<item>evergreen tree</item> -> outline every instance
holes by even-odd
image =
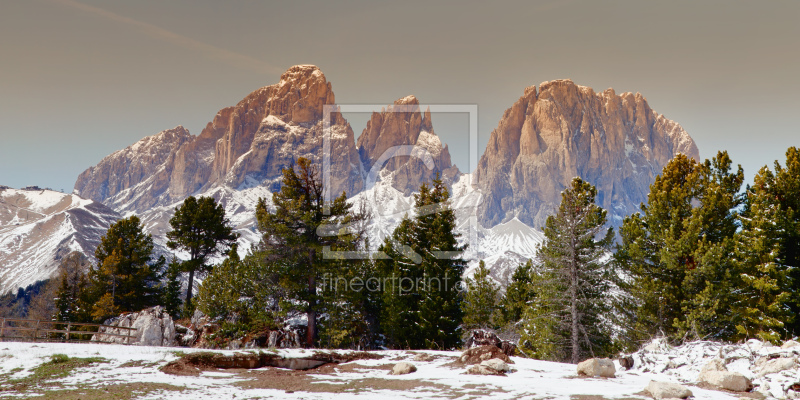
[[[132,216],[112,224],[96,249],[95,256],[98,261],[97,267],[90,268],[86,299],[91,305],[91,317],[98,322],[123,312],[138,311],[158,304],[161,299],[160,271],[164,268],[166,262],[162,256],[156,262],[152,262],[153,241],[151,236],[143,233],[138,217]]]
[[[799,266],[796,247],[800,237],[800,220],[796,211],[800,205],[800,154],[795,147],[787,150],[787,163],[785,168],[776,161],[774,173],[765,166],[756,174],[752,188],[748,186],[745,208],[741,215],[742,228],[737,237],[737,266],[741,274],[743,286],[734,308],[742,317],[736,328],[739,337],[744,338],[756,337],[774,342],[797,335],[796,307],[798,296],[792,284],[799,278],[793,275]]]
[[[169,314],[174,318],[178,318],[181,313],[181,307],[183,303],[181,297],[182,288],[180,279],[181,271],[181,263],[174,258],[169,264],[164,275],[162,298],[161,303]]]
[[[336,273],[323,278],[322,295],[325,313],[328,317],[321,323],[320,334],[320,342],[324,347],[339,348],[368,349],[373,348],[378,337],[378,324],[380,305],[380,282],[376,277],[374,260],[349,260],[337,262]]]
[[[257,256],[249,255],[243,259],[239,258],[237,246],[233,245],[228,253],[228,257],[221,263],[214,266],[198,290],[197,301],[197,308],[213,319],[223,320],[238,325],[238,330],[254,332],[262,328],[274,329],[278,328],[277,318],[282,315],[277,299],[288,298],[288,294],[279,290],[276,277],[272,276]]]
[[[78,252],[72,252],[60,263],[58,277],[59,287],[55,295],[55,302],[56,312],[55,319],[59,321],[86,322],[91,321],[90,312],[90,305],[85,297],[87,284],[87,272],[90,267],[88,261],[84,255]]]
[[[478,268],[472,278],[466,278],[466,292],[464,298],[464,309],[463,324],[467,329],[484,328],[489,328],[494,329],[496,325],[493,320],[497,307],[499,290],[496,284],[489,276],[489,270],[487,269],[483,260],[481,260]]]
[[[217,255],[226,253],[235,242],[239,235],[233,232],[229,222],[225,217],[224,208],[211,197],[201,197],[197,199],[191,196],[184,200],[183,204],[175,209],[175,214],[169,221],[173,231],[167,232],[167,244],[170,249],[188,252],[190,258],[182,263],[182,270],[189,274],[187,291],[184,304],[191,312],[192,305],[191,301],[195,274],[208,272],[212,267],[206,263],[208,259]]]
[[[610,339],[599,317],[608,311],[608,290],[610,286],[609,268],[601,261],[613,239],[613,230],[609,228],[601,240],[597,240],[606,222],[606,211],[594,203],[597,192],[595,187],[579,178],[574,178],[569,188],[562,193],[562,200],[556,215],[547,217],[545,231],[545,242],[540,246],[537,256],[539,262],[538,273],[533,283],[536,296],[527,312],[523,340],[528,342],[531,352],[541,358],[558,360],[566,359],[576,364],[588,354],[592,355],[596,352],[608,351]]]
[[[726,152],[721,152],[713,159],[701,164],[681,154],[669,162],[651,187],[647,205],[640,206],[642,211],[625,219],[621,231],[622,242],[615,255],[615,260],[631,278],[629,289],[637,305],[634,327],[629,335],[636,339],[658,334],[726,339],[734,336],[739,315],[729,312],[740,279],[733,261],[737,223],[737,209],[743,201],[739,192],[743,179],[743,171],[731,172],[731,161]]]
[[[532,276],[533,270],[532,261],[529,260],[524,264],[519,265],[512,275],[511,281],[507,287],[504,295],[500,300],[496,319],[499,325],[505,327],[515,325],[522,319],[524,310],[528,307],[528,303],[534,298],[534,292],[532,286]]]
[[[450,349],[460,345],[460,327],[463,318],[462,299],[457,282],[463,273],[466,263],[461,257],[466,247],[458,244],[457,239],[455,215],[450,205],[449,192],[438,176],[430,187],[424,182],[415,198],[415,217],[403,219],[391,236],[385,240],[380,249],[387,254],[389,259],[377,261],[380,273],[388,283],[383,290],[382,329],[393,347]]]
[[[789,270],[789,286],[790,298],[787,302],[791,308],[791,315],[798,315],[800,311],[800,177],[800,149],[791,146],[786,153],[786,164],[782,167],[776,160],[774,173],[775,179],[773,189],[768,191],[772,196],[775,205],[779,210],[776,220],[777,228],[778,249],[777,260],[783,267]],[[800,318],[793,318],[788,327],[789,336],[800,336]]]
[[[273,194],[274,212],[261,198],[257,206],[257,218],[262,237],[257,254],[268,276],[277,277],[277,283],[288,295],[283,300],[284,309],[301,307],[308,320],[306,343],[307,347],[313,347],[318,337],[317,322],[322,305],[318,288],[324,275],[332,273],[339,261],[325,255],[329,251],[354,251],[364,239],[364,232],[354,228],[365,217],[352,211],[344,192],[331,202],[325,202],[322,182],[318,170],[308,159],[299,158],[294,168],[284,169],[281,190]]]

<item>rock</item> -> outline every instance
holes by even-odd
[[[798,342],[794,340],[789,340],[785,342],[784,342],[781,347],[783,349],[787,349],[792,348],[798,346],[800,346],[800,342]]]
[[[496,370],[485,365],[480,364],[478,365],[472,365],[468,367],[465,373],[473,375],[486,375],[505,376],[504,372]]]
[[[198,309],[196,309],[193,314],[190,320],[192,325],[195,327],[198,327],[203,325],[209,322],[207,317],[203,312]]]
[[[412,373],[417,371],[417,367],[412,364],[407,362],[399,362],[393,366],[392,371],[389,373],[392,375],[402,375]]]
[[[394,188],[407,195],[418,190],[422,182],[430,182],[438,173],[446,183],[452,183],[459,174],[458,169],[452,165],[448,146],[444,146],[433,130],[430,110],[426,110],[424,116],[420,111],[418,99],[412,95],[397,100],[380,113],[374,112],[357,142],[358,151],[365,170],[369,172],[373,168],[384,170],[390,174],[381,179],[390,179]],[[417,146],[420,156],[429,155],[432,164],[428,165],[419,157],[409,157],[405,156],[389,158],[383,166],[376,163],[393,153],[395,146]]]
[[[499,372],[509,372],[510,368],[507,363],[502,360],[498,359],[492,359],[483,361],[478,365],[490,368]]]
[[[639,210],[640,203],[646,202],[649,188],[666,163],[680,152],[699,160],[699,152],[693,140],[680,125],[655,112],[641,94],[624,93],[617,95],[612,88],[596,94],[591,88],[577,85],[569,80],[555,80],[526,88],[522,97],[507,110],[490,136],[488,144],[476,170],[477,182],[485,196],[478,216],[484,226],[489,227],[516,217],[530,226],[543,227],[548,215],[552,215],[560,203],[561,193],[575,176],[585,177],[598,188],[598,205],[609,211],[609,221],[616,221]]]
[[[789,358],[782,357],[774,359],[765,362],[759,373],[761,376],[769,374],[776,373],[786,370],[793,369],[797,367],[797,363],[794,358]]]
[[[701,377],[703,373],[711,371],[727,371],[727,368],[725,364],[725,360],[719,358],[715,358],[710,361],[702,368],[700,373]]]
[[[130,340],[130,344],[149,346],[172,346],[176,345],[176,333],[174,323],[170,315],[161,306],[157,306],[133,313],[127,313],[107,321],[103,324],[121,327],[128,327],[137,328]],[[108,342],[113,343],[126,343],[127,339],[117,336],[103,335],[103,333],[128,335],[128,330],[123,329],[105,328],[100,328],[99,332],[93,336],[92,341]]]
[[[242,348],[242,342],[239,340],[232,340],[228,343],[227,348],[229,350],[237,350],[241,348]]]
[[[484,361],[497,358],[507,363],[514,363],[502,350],[495,346],[487,345],[466,350],[459,358],[459,362],[463,364],[479,364]]]
[[[279,188],[282,168],[292,166],[299,157],[306,157],[319,167],[323,159],[323,113],[325,105],[335,105],[335,97],[330,83],[315,65],[298,65],[290,68],[282,75],[278,83],[252,92],[235,105],[220,110],[197,137],[181,126],[147,137],[132,145],[108,156],[79,176],[74,187],[76,193],[102,203],[119,212],[136,214],[148,223],[154,236],[166,234],[174,204],[191,195],[210,195],[242,213],[253,214],[254,204],[240,202],[225,189],[239,190],[262,185],[266,194]],[[346,191],[349,196],[360,192],[364,186],[363,168],[352,129],[340,113],[332,113],[330,120],[330,139],[331,171],[330,189],[336,194]],[[242,229],[247,229],[256,221],[252,219],[243,224]]]
[[[753,386],[751,381],[741,373],[728,371],[724,360],[720,358],[715,358],[706,364],[700,372],[698,380],[718,388],[738,392],[746,392],[752,390]]]
[[[435,357],[429,354],[425,353],[418,353],[413,357],[413,361],[424,362],[428,362],[432,361],[436,358]]]
[[[736,372],[726,371],[716,371],[710,370],[701,374],[700,381],[708,384],[720,389],[728,390],[736,392],[747,392],[753,389],[752,382],[742,374]]]
[[[679,399],[685,399],[694,395],[689,389],[682,385],[676,383],[657,381],[651,380],[645,389],[646,392],[656,399],[670,399],[674,398]]]
[[[628,369],[632,368],[634,365],[634,360],[632,356],[623,356],[625,357],[620,357],[618,361],[621,367],[627,370]]]
[[[612,360],[605,358],[600,359],[598,358],[592,358],[579,363],[577,366],[577,371],[578,375],[592,377],[602,377],[611,378],[615,377],[616,370]]]
[[[465,348],[469,349],[472,348],[484,346],[495,346],[501,349],[506,356],[513,356],[516,352],[516,345],[508,341],[503,340],[498,337],[496,333],[482,329],[476,329],[471,332],[469,337],[465,342]]]

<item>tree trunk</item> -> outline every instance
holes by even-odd
[[[316,293],[316,282],[313,265],[315,253],[314,250],[310,250],[309,261],[309,269],[311,273],[308,278],[309,301],[307,313],[307,317],[308,321],[307,330],[306,344],[308,348],[314,347],[316,336]]]
[[[574,266],[573,268],[570,287],[571,305],[571,314],[572,332],[571,336],[572,350],[572,363],[576,365],[579,361],[579,332],[578,315],[577,292],[577,276]]]
[[[185,303],[188,306],[190,303],[192,296],[193,282],[194,274],[194,270],[189,270],[189,275],[187,291]]]

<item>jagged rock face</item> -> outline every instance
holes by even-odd
[[[693,140],[678,124],[653,111],[641,94],[624,93],[618,96],[611,88],[598,94],[588,87],[578,86],[568,79],[541,83],[538,92],[535,87],[528,87],[521,98],[505,113],[491,136],[476,172],[479,185],[485,195],[479,216],[486,227],[517,217],[530,226],[542,227],[547,217],[555,212],[560,201],[560,193],[576,175],[598,187],[597,202],[609,211],[610,223],[619,225],[623,217],[637,211],[640,203],[646,201],[650,185],[666,163],[679,152],[699,160],[699,153]]]
[[[449,183],[453,183],[459,174],[458,169],[452,165],[448,147],[443,145],[434,132],[429,108],[423,115],[420,111],[418,98],[412,96],[407,96],[394,102],[394,106],[390,106],[379,113],[373,113],[357,143],[359,154],[365,170],[369,173],[372,169],[384,171],[380,179],[391,179],[392,186],[407,195],[418,190],[423,181],[430,183],[437,173]],[[406,154],[396,146],[418,146],[409,156],[390,156],[394,154]]]
[[[163,168],[181,146],[194,139],[185,127],[179,126],[172,129],[163,131],[155,135],[147,137],[124,149],[116,152],[106,157],[97,165],[86,170],[78,177],[75,187],[76,192],[83,197],[101,202],[116,196],[125,197],[122,193],[148,180],[152,181],[154,186],[152,190],[159,194],[168,188],[169,180],[169,172]]]
[[[300,65],[291,68],[282,75],[280,83],[257,90],[247,96],[235,106],[222,109],[197,137],[191,136],[182,126],[144,139],[129,147],[106,158],[80,175],[75,185],[75,192],[107,204],[122,212],[144,213],[156,206],[170,205],[190,195],[204,192],[215,186],[224,186],[235,189],[264,185],[275,189],[283,168],[291,167],[299,157],[306,157],[321,168],[323,159],[323,109],[326,104],[334,104],[335,98],[329,82],[316,66]],[[331,114],[331,180],[329,186],[335,195],[344,191],[353,194],[363,190],[363,176],[352,130],[339,112]]]

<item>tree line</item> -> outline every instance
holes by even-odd
[[[218,337],[229,340],[251,336],[303,322],[306,347],[456,349],[471,329],[489,329],[517,342],[520,353],[535,358],[572,362],[631,349],[657,335],[679,340],[702,339],[737,341],[752,338],[775,341],[800,335],[800,319],[795,317],[800,306],[800,213],[800,150],[789,148],[785,163],[763,168],[743,190],[744,174],[724,151],[703,162],[679,155],[669,162],[651,186],[648,199],[639,212],[625,218],[617,235],[607,225],[607,212],[595,203],[597,188],[578,177],[564,190],[558,211],[547,219],[537,257],[517,267],[506,287],[501,288],[483,262],[462,282],[466,263],[446,185],[439,179],[423,184],[414,196],[414,209],[378,246],[378,253],[368,257],[370,216],[368,209],[347,203],[346,192],[327,202],[318,169],[302,157],[292,168],[284,169],[281,189],[273,194],[271,203],[260,198],[255,213],[262,240],[242,257],[223,207],[210,198],[188,198],[175,212],[167,238],[169,248],[181,253],[183,261],[154,256],[152,236],[144,234],[141,222],[135,215],[112,224],[95,252],[97,262],[84,274],[79,255],[68,257],[61,267],[55,303],[58,320],[97,321],[157,304],[165,306],[176,318],[189,318],[196,308],[220,324]],[[195,276],[205,278],[193,297]]]

